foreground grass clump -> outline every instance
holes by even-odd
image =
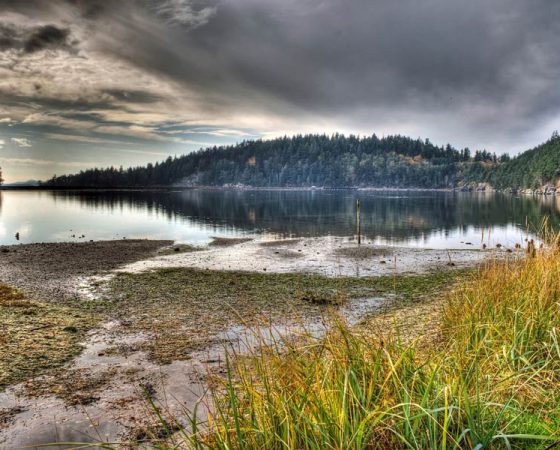
[[[493,262],[452,291],[442,305],[436,333],[415,340],[401,339],[396,326],[387,325],[383,333],[376,327],[351,330],[339,323],[322,339],[307,338],[276,343],[249,357],[237,357],[230,363],[227,378],[213,394],[214,412],[203,427],[194,413],[191,417],[193,430],[184,433],[174,445],[193,448],[246,449],[508,449],[542,449],[560,446],[560,370],[560,257],[551,250],[540,253],[534,258]]]
[[[59,366],[70,359],[81,351],[79,344],[84,332],[94,326],[98,319],[92,313],[69,307],[33,301],[26,298],[24,294],[8,286],[0,284],[0,391],[9,385],[39,374],[48,369]]]

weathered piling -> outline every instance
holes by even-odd
[[[360,210],[360,202],[358,198],[356,201],[356,231],[358,243],[359,246],[361,243],[361,229]]]
[[[535,257],[536,255],[536,250],[535,243],[533,239],[531,239],[528,243],[527,249],[526,253],[531,257]]]

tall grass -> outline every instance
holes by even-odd
[[[173,446],[201,449],[497,449],[560,448],[560,283],[560,257],[554,243],[532,258],[516,257],[492,262],[452,291],[441,305],[441,314],[436,334],[412,339],[401,331],[377,333],[349,329],[339,321],[335,321],[332,330],[321,339],[310,337],[268,345],[254,355],[229,359],[227,378],[213,393],[213,414],[207,418],[191,417],[194,429],[181,435]],[[205,419],[205,427],[200,426],[199,419]]]

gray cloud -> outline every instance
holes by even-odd
[[[61,28],[51,24],[47,25],[32,27],[22,27],[9,23],[0,23],[0,51],[4,51],[12,49],[23,51],[25,53],[32,53],[47,49],[73,51],[73,45],[76,43],[70,43],[70,29],[66,28]]]
[[[206,1],[180,0],[155,0],[157,1],[148,2],[148,6],[152,8],[155,12],[170,24],[178,24],[193,29],[207,24],[216,13],[217,7],[212,5],[208,5]]]
[[[0,94],[6,99],[4,116],[20,122],[32,114],[40,114],[42,124],[60,128],[86,129],[92,145],[104,136],[94,136],[96,128],[154,142],[191,142],[189,137],[169,139],[186,131],[181,127],[208,127],[208,134],[235,140],[247,134],[269,136],[286,133],[312,131],[371,133],[400,133],[431,138],[434,142],[515,152],[538,143],[559,126],[560,114],[560,51],[560,2],[553,0],[422,0],[282,0],[28,0],[14,3],[0,0],[0,50],[5,50]],[[43,54],[43,48],[57,51],[56,56]],[[78,120],[78,112],[88,120]]]
[[[8,25],[4,24],[0,24],[0,50],[4,50],[15,47],[15,46],[19,45],[19,37],[16,32],[14,28]]]
[[[70,35],[70,30],[59,28],[53,25],[45,25],[34,30],[24,43],[24,50],[28,53],[30,53],[46,49],[51,49],[70,48],[70,44],[68,40]]]
[[[149,20],[144,15],[111,17],[110,25],[114,30],[111,38],[97,43],[101,49],[151,72],[173,79],[189,88],[205,92],[208,107],[291,115],[295,112],[329,118],[347,117],[362,131],[375,131],[376,124],[410,121],[429,128],[453,127],[464,123],[463,136],[475,132],[483,140],[497,133],[525,132],[540,126],[550,117],[558,114],[560,91],[554,89],[559,73],[560,3],[549,0],[475,0],[468,2],[438,0],[390,2],[386,1],[303,1],[265,2],[253,0],[219,2],[213,16],[206,25],[193,29],[165,29],[158,20]],[[429,124],[434,115],[453,119],[451,123]],[[132,47],[114,45],[125,39],[142,44]],[[447,133],[448,140],[454,141],[452,133]]]
[[[139,90],[117,89],[108,89],[103,92],[107,94],[112,98],[116,100],[133,103],[153,103],[159,101],[164,100],[164,98],[156,93]]]

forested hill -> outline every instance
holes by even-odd
[[[560,137],[557,132],[554,132],[551,138],[546,142],[532,149],[522,153],[505,164],[481,171],[477,175],[480,181],[486,182],[497,189],[521,189],[540,190],[548,185],[556,185],[560,179]]]
[[[486,151],[477,151],[472,156],[469,149],[458,150],[450,146],[436,146],[428,140],[413,139],[401,136],[391,136],[380,138],[376,136],[365,137],[345,136],[337,134],[331,136],[323,135],[308,135],[265,140],[247,141],[234,146],[215,147],[141,167],[127,169],[117,168],[87,170],[75,175],[54,177],[42,185],[65,187],[136,187],[177,185],[182,186],[222,186],[241,185],[257,187],[326,187],[330,188],[353,187],[433,188],[455,187],[463,179],[475,180],[486,175],[488,168],[498,168],[507,157],[498,158]]]

